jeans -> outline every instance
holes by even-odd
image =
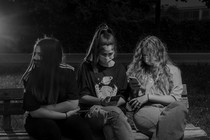
[[[188,111],[186,107],[180,102],[175,102],[170,104],[164,108],[160,108],[155,106],[145,106],[139,110],[139,111],[134,114],[134,121],[137,128],[143,133],[150,137],[151,140],[179,140],[183,138],[186,124],[186,118]]]
[[[121,110],[121,109],[115,106],[108,106],[100,108],[103,111],[97,117],[95,116],[90,116],[86,117],[86,119],[89,123],[93,131],[93,132],[98,133],[103,132],[104,135],[106,140],[134,140],[134,138],[130,124],[127,122],[127,118]]]

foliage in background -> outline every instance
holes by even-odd
[[[176,13],[177,8],[172,7],[166,11],[162,11],[161,16],[159,29],[157,31],[156,9],[157,0],[77,0],[72,0],[68,1],[64,0],[7,0],[2,0],[0,3],[0,8],[8,11],[7,13],[10,18],[14,18],[11,22],[11,27],[14,26],[13,34],[14,36],[13,40],[14,43],[10,46],[17,47],[16,52],[32,52],[33,45],[37,39],[45,35],[53,36],[62,41],[66,53],[85,53],[89,45],[96,28],[100,23],[104,22],[111,26],[115,32],[118,40],[119,48],[119,52],[133,52],[138,39],[142,36],[150,34],[157,35],[163,39],[168,45],[169,52],[210,52],[209,45],[210,28],[208,26],[210,25],[210,21],[190,21],[178,22],[179,13]],[[5,52],[9,53],[13,51],[9,49]],[[3,8],[7,6],[7,9]]]

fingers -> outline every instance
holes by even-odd
[[[132,109],[134,110],[142,104],[136,99],[132,99],[129,103]]]
[[[132,110],[136,110],[140,108],[142,104],[140,103],[142,102],[140,102],[135,98],[131,100],[130,99],[129,103],[132,109]]]
[[[98,117],[98,114],[101,108],[101,106],[95,106],[91,107],[91,108],[89,112],[89,116],[94,117]]]
[[[104,99],[106,103],[110,102],[111,97],[109,96],[108,96]]]

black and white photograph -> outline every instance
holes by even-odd
[[[210,0],[0,0],[0,140],[210,140]]]

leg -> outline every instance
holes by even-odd
[[[150,106],[146,106],[142,108],[139,111],[134,114],[134,122],[137,128],[143,133],[151,138],[152,138],[153,135],[156,135],[156,126],[158,122],[158,117],[159,119],[160,114],[162,111],[163,110],[157,107]]]
[[[61,140],[61,134],[60,130],[55,121],[51,119],[35,118],[27,118],[26,121],[25,128],[27,132],[28,132],[30,136],[34,137],[35,139],[42,140]]]
[[[112,139],[113,139],[113,137],[117,140],[134,140],[134,138],[130,125],[127,121],[127,118],[121,110],[120,108],[113,106],[106,106],[108,107],[104,107],[103,110],[107,111],[107,120],[105,121],[106,123],[104,129],[104,133],[106,137],[107,140]],[[109,126],[106,126],[107,125]]]
[[[98,117],[99,118],[93,117],[85,117],[86,122],[88,123],[92,131],[94,136],[96,139],[97,140],[104,140],[104,136],[103,131],[104,124],[103,121],[104,123],[104,118]]]
[[[159,119],[158,127],[157,132],[157,136],[158,140],[179,140],[183,137],[186,124],[186,116],[188,111],[187,110],[185,106],[180,102],[176,102],[169,104],[163,111]]]
[[[111,126],[109,125],[104,125],[103,129],[105,140],[115,140],[115,137],[114,132]]]
[[[79,116],[81,115],[74,115],[72,116],[67,119],[62,120],[58,120],[57,122],[59,125],[61,129],[62,134],[67,137],[70,138],[74,139],[75,140],[93,140],[93,135],[91,130],[87,122],[81,117]]]

